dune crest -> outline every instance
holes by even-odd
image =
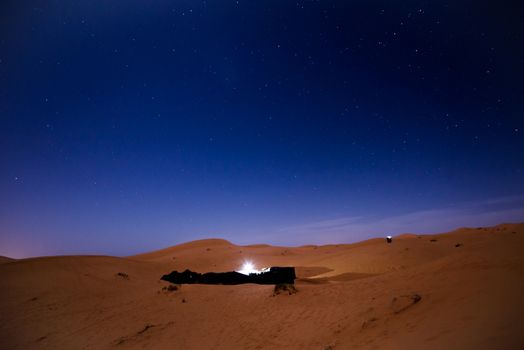
[[[3,256],[0,256],[0,264],[11,262],[17,260],[15,259]]]
[[[514,349],[523,347],[524,341],[520,318],[524,312],[524,224],[506,224],[493,227],[465,228],[442,234],[396,236],[390,245],[381,238],[357,243],[320,246],[276,247],[265,245],[239,246],[221,239],[199,240],[148,253],[122,258],[103,256],[64,256],[14,260],[0,258],[0,280],[0,338],[5,349],[137,349],[142,348],[169,349],[175,346],[186,349],[286,348],[291,349],[443,349]],[[161,276],[174,270],[190,269],[199,272],[236,270],[246,259],[258,266],[296,266],[296,290],[276,294],[272,286],[256,285],[223,286],[219,285],[185,285],[178,287],[159,280]]]

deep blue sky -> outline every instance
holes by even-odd
[[[355,241],[385,233],[444,231],[461,225],[478,226],[524,220],[524,21],[524,12],[518,1],[223,1],[50,1],[5,1],[0,6],[0,254],[16,257],[55,254],[93,253],[126,255],[205,237],[222,237],[237,243],[305,244]]]

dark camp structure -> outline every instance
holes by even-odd
[[[242,274],[234,271],[218,273],[212,272],[202,274],[188,270],[188,269],[182,272],[174,271],[169,274],[161,276],[161,279],[175,284],[214,284],[233,285],[249,283],[260,284],[294,284],[294,280],[296,279],[295,268],[293,267],[271,267],[268,271],[257,273],[252,273],[248,275]]]

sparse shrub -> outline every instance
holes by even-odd
[[[273,296],[281,294],[286,294],[291,295],[297,293],[298,291],[293,284],[289,284],[283,283],[281,284],[276,284],[274,288]]]
[[[127,280],[128,278],[129,280],[129,275],[125,273],[121,272],[119,272],[115,275],[118,277],[120,277]]]
[[[171,284],[167,286],[165,286],[161,289],[166,292],[171,292],[179,290],[181,286],[179,285]]]
[[[378,318],[374,317],[373,317],[369,319],[365,321],[364,321],[361,327],[363,329],[364,329],[376,326],[376,321],[378,321]]]
[[[395,314],[398,314],[406,310],[419,302],[423,298],[418,294],[413,294],[409,295],[402,295],[398,297],[394,297],[391,305],[392,309]]]

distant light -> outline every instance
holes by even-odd
[[[389,236],[385,236],[387,237],[385,238],[392,239],[392,236],[388,235]]]
[[[257,270],[254,265],[251,261],[245,261],[243,265],[242,266],[241,270],[235,271],[237,272],[245,275],[254,274],[258,274],[260,273],[269,271],[269,268],[264,268],[260,270]]]
[[[236,272],[246,275],[248,275],[252,273],[256,273],[258,272],[255,268],[253,263],[250,261],[245,261],[241,269],[238,271]]]

